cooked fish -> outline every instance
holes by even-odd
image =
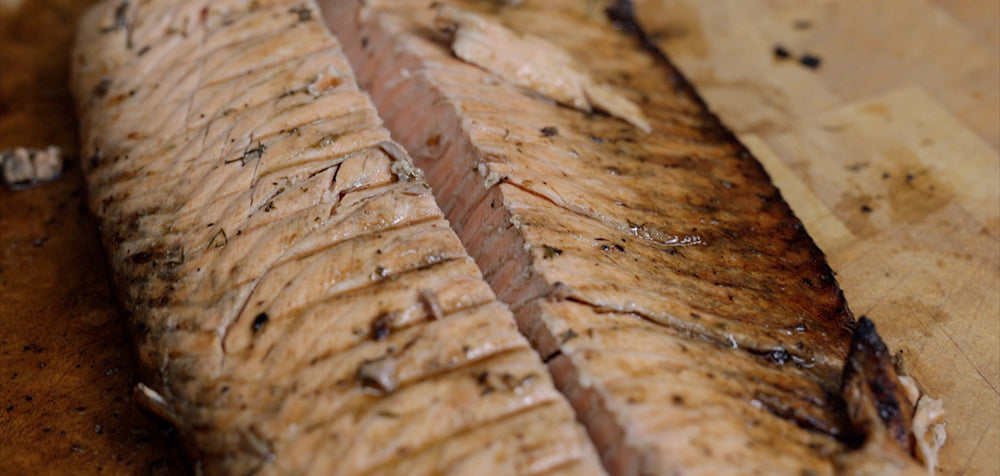
[[[824,257],[750,152],[725,128],[635,22],[627,2],[535,1],[507,7],[492,1],[358,0],[322,2],[324,13],[394,136],[408,148],[432,185],[445,213],[502,301],[511,304],[521,328],[546,359],[558,386],[570,398],[612,474],[831,474],[861,467],[857,461],[896,457],[876,450],[850,461],[837,457],[851,452],[873,429],[852,423],[848,411],[863,404],[859,391],[844,399],[842,375],[856,323]],[[586,91],[595,84],[621,107],[609,107]],[[910,435],[906,421],[874,423],[896,429]],[[897,400],[893,408],[908,413],[913,406]]]
[[[108,0],[97,4],[82,21],[73,55],[73,86],[82,121],[83,159],[92,210],[99,219],[121,297],[137,340],[136,349],[147,375],[136,396],[176,425],[201,470],[211,474],[604,474],[596,453],[564,397],[556,390],[543,363],[518,330],[509,309],[498,302],[433,199],[426,182],[405,151],[389,137],[336,42],[323,25],[313,1]]]

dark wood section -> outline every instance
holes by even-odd
[[[110,289],[109,274],[96,227],[86,209],[84,184],[76,160],[77,136],[71,98],[66,83],[73,26],[88,1],[30,0],[14,11],[3,5],[0,28],[0,147],[59,145],[69,166],[62,179],[19,192],[0,187],[0,406],[0,474],[185,474],[185,463],[168,429],[139,410],[130,393],[138,378],[124,329]]]

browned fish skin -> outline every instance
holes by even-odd
[[[919,436],[914,434],[914,420],[921,418],[915,413],[914,404],[906,394],[894,367],[888,349],[877,333],[873,323],[863,316],[859,322],[852,340],[843,378],[843,394],[847,403],[848,415],[859,448],[835,456],[839,474],[850,475],[895,476],[921,476],[929,473],[913,456],[926,459],[927,455],[914,455],[914,443]],[[931,455],[931,466],[936,457]]]
[[[852,339],[850,352],[844,369],[843,382],[845,397],[849,399],[851,394],[857,392],[872,400],[870,404],[876,408],[879,417],[893,439],[905,454],[913,453],[912,418],[914,411],[913,405],[905,395],[891,361],[891,354],[875,330],[874,324],[867,318],[862,317]],[[849,416],[855,432],[864,437],[871,423],[862,420],[859,416],[851,412]],[[855,386],[864,386],[867,390],[862,392],[851,388]]]
[[[120,292],[138,339],[137,352],[149,375],[137,395],[176,425],[202,470],[211,474],[604,474],[583,429],[504,305],[500,305],[441,213],[419,171],[386,131],[311,1],[206,0],[103,1],[81,23],[73,59],[73,85],[82,118],[83,154],[91,208],[99,219]]]
[[[610,22],[604,10],[612,3],[559,0],[525,2],[513,7],[475,0],[439,1],[436,9],[423,0],[323,2],[325,18],[345,45],[363,87],[370,91],[391,132],[408,148],[425,171],[449,219],[502,300],[512,305],[521,327],[548,362],[559,387],[571,399],[613,474],[830,474],[839,470],[832,456],[846,451],[849,427],[841,394],[841,375],[855,323],[825,259],[755,159],[715,117],[666,58],[636,38],[641,32],[619,2]],[[639,105],[652,131],[644,134],[641,121],[558,106],[569,102],[517,75],[531,73],[548,44],[561,51],[552,58],[575,57],[592,79]],[[458,36],[480,49],[451,51]],[[505,27],[525,41],[490,41],[490,34],[511,38]],[[518,71],[517,57],[532,58]]]

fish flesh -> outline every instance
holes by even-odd
[[[320,2],[327,22],[342,42],[363,88],[369,91],[393,136],[407,147],[425,173],[451,223],[500,299],[511,306],[520,326],[547,363],[558,386],[570,399],[612,474],[861,474],[870,462],[883,469],[925,472],[911,456],[913,402],[896,398],[902,385],[872,344],[850,354],[859,328],[823,255],[750,152],[723,125],[640,28],[627,1],[529,0],[512,5],[493,1],[333,0]],[[906,418],[869,419],[873,408]],[[873,328],[864,327],[866,339],[880,342]],[[893,438],[868,438],[884,428]],[[847,362],[866,370],[844,373]]]
[[[72,59],[72,85],[81,119],[82,155],[90,207],[97,218],[145,375],[135,397],[175,425],[200,474],[517,474],[521,475],[606,474],[592,445],[541,360],[519,332],[510,310],[498,301],[439,209],[420,170],[387,132],[336,41],[322,23],[316,3],[306,0],[106,0],[93,7],[80,23]]]

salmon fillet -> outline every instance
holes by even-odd
[[[426,182],[401,147],[392,141],[312,1],[186,0],[99,2],[81,22],[73,55],[73,87],[82,121],[83,163],[89,190],[89,204],[98,219],[146,376],[136,396],[177,426],[200,471],[212,474],[605,474],[590,441],[506,307],[499,303],[438,208]]]
[[[862,346],[850,360],[869,370],[850,374],[858,387],[845,398],[843,373],[856,323],[825,259],[758,163],[709,110],[665,56],[646,40],[627,3],[556,0],[515,2],[398,0],[321,1],[327,23],[342,40],[363,87],[369,90],[388,127],[425,170],[445,213],[501,300],[511,305],[520,326],[548,363],[558,386],[570,398],[612,474],[848,474],[870,462],[882,470],[923,472],[909,456],[911,402],[896,398],[902,388],[886,357],[873,358],[875,346]],[[896,429],[891,438],[867,438],[886,426]],[[866,338],[881,342],[872,328],[866,327]],[[868,452],[852,451],[864,443]]]

